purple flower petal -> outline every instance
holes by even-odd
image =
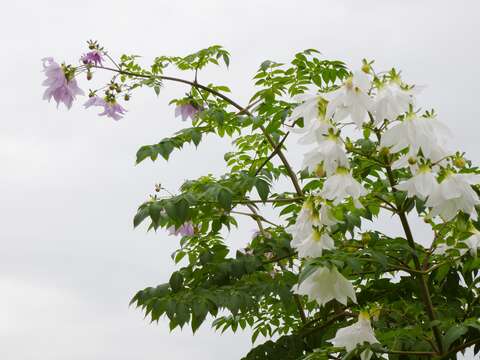
[[[176,226],[172,226],[167,229],[168,230],[170,235],[192,236],[196,233],[195,232],[192,222],[185,222],[185,223],[181,225],[177,230],[175,227]]]
[[[195,116],[199,111],[196,107],[192,105],[187,103],[187,104],[178,105],[175,109],[175,117],[181,116],[182,120],[182,121],[186,121],[189,118],[193,120]]]
[[[97,96],[93,96],[87,100],[84,105],[85,108],[88,108],[92,106],[98,106],[103,107],[103,112],[99,113],[100,116],[105,116],[113,118],[115,120],[120,120],[123,116],[126,111],[121,105],[116,102],[108,102],[102,98]]]
[[[87,64],[97,66],[102,66],[103,57],[101,52],[97,50],[93,50],[85,54],[81,57],[81,61],[85,64]]]
[[[42,59],[44,71],[47,78],[41,84],[47,87],[43,95],[43,99],[50,101],[52,98],[57,102],[57,108],[61,102],[69,109],[70,109],[77,95],[84,95],[84,92],[79,88],[75,79],[73,78],[67,81],[63,68],[50,57]]]

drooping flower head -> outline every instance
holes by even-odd
[[[335,174],[327,178],[320,193],[323,198],[333,201],[333,205],[337,205],[347,198],[352,198],[353,201],[356,207],[360,208],[361,206],[358,198],[367,194],[366,190],[358,181],[354,179],[351,173],[346,167],[338,167]]]
[[[470,252],[471,256],[476,257],[477,257],[478,250],[480,247],[480,231],[473,227],[471,229],[472,235],[463,242],[467,245],[467,246]]]
[[[322,165],[326,172],[327,176],[333,175],[338,167],[348,167],[348,160],[341,140],[338,134],[334,134],[333,129],[330,129],[328,135],[324,135],[322,141],[319,142],[317,147],[305,154],[302,167],[307,168],[309,172],[314,172],[318,165]]]
[[[186,121],[189,117],[193,121],[195,116],[199,111],[199,109],[193,105],[189,103],[184,103],[186,104],[180,104],[176,106],[175,111],[175,117],[181,116],[182,120],[182,121]]]
[[[338,330],[334,338],[328,341],[337,347],[345,347],[346,351],[349,352],[355,349],[359,345],[366,343],[372,344],[379,343],[375,336],[374,331],[371,325],[370,318],[368,312],[360,312],[357,322],[347,327],[342,328]],[[369,360],[373,353],[369,350],[365,350],[360,354],[361,360]]]
[[[421,150],[423,157],[436,161],[446,155],[445,145],[451,136],[449,129],[442,123],[438,120],[432,117],[418,117],[415,113],[410,113],[405,116],[404,120],[392,127],[386,130],[381,139],[381,146],[390,148],[390,152],[397,153],[408,147],[415,155]]]
[[[52,57],[49,57],[42,59],[43,65],[43,70],[47,78],[41,84],[47,87],[42,98],[49,101],[53,98],[57,102],[57,108],[61,102],[69,109],[70,109],[77,95],[84,95],[84,92],[78,87],[75,77],[74,79],[75,72],[75,68],[64,65],[60,65],[54,61]]]
[[[413,197],[415,196],[423,200],[425,200],[429,196],[437,189],[438,183],[435,176],[432,171],[430,167],[426,165],[421,165],[415,176],[397,185],[396,184],[396,188],[402,191],[406,191],[408,197]]]
[[[474,219],[478,217],[475,206],[480,204],[480,200],[476,192],[472,189],[471,185],[480,183],[480,174],[458,174],[448,171],[443,180],[427,200],[426,205],[432,208],[430,216],[433,217],[439,215],[444,221],[449,221],[455,217],[460,210]]]
[[[368,76],[359,70],[349,77],[339,89],[332,93],[334,96],[332,100],[328,103],[326,111],[326,117],[329,119],[333,117],[333,121],[337,123],[348,117],[360,128],[364,122],[368,119],[368,111],[373,110],[373,101],[368,94],[371,85]]]
[[[99,106],[104,108],[103,112],[99,113],[99,116],[105,116],[113,118],[115,120],[120,120],[123,116],[126,111],[120,104],[118,104],[114,98],[110,99],[106,98],[102,98],[98,96],[91,96],[85,103],[83,107],[88,108],[92,106]]]
[[[338,271],[336,267],[329,268],[327,267],[320,267],[299,285],[293,288],[293,290],[296,294],[309,296],[309,300],[316,300],[320,306],[322,306],[330,301],[334,299],[347,306],[348,297],[349,298],[356,303],[356,296],[354,288],[351,282],[347,279]]]
[[[102,66],[103,56],[101,51],[97,50],[92,50],[82,56],[81,59],[82,63],[87,65]]]
[[[326,231],[320,231],[316,229],[313,229],[309,237],[308,237],[299,243],[292,241],[292,247],[296,249],[298,253],[299,258],[306,258],[310,257],[313,258],[322,256],[323,250],[331,250],[335,248],[334,241]]]
[[[301,243],[304,240],[309,237],[313,230],[313,226],[320,226],[318,214],[314,206],[314,203],[312,199],[307,199],[304,203],[297,217],[296,221],[294,225],[285,230],[292,235],[292,245]]]
[[[177,235],[186,236],[192,236],[196,233],[195,232],[192,222],[186,222],[177,228],[174,225],[168,228],[169,234],[177,236]]]
[[[379,80],[375,81],[376,86],[378,90],[375,98],[373,111],[374,123],[377,125],[384,121],[384,120],[393,121],[397,119],[399,115],[407,112],[411,106],[415,105],[415,95],[421,91],[421,87],[417,86],[410,86],[406,85],[402,82],[398,73],[393,69],[389,72],[388,79],[383,81]]]
[[[294,108],[290,116],[287,121],[289,122],[293,122],[301,118],[303,119],[303,128],[294,128],[294,131],[301,133],[310,132],[312,125],[318,120],[325,120],[326,101],[323,97],[319,95],[303,94],[298,94],[292,100],[297,101],[302,103]]]

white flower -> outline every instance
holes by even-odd
[[[476,257],[477,257],[477,253],[479,248],[480,248],[480,232],[476,229],[474,228],[472,229],[473,235],[468,238],[464,241],[468,248],[469,248],[471,256]]]
[[[323,135],[327,134],[329,129],[333,127],[333,125],[331,121],[325,117],[325,110],[327,101],[319,95],[310,95],[302,94],[296,96],[294,99],[298,101],[304,101],[303,103],[294,108],[291,115],[288,120],[292,122],[300,118],[304,118],[304,126],[301,128],[297,127],[293,127],[291,131],[300,134],[306,134],[297,141],[301,144],[310,144],[322,141],[323,139]]]
[[[433,193],[438,186],[438,183],[435,176],[432,172],[431,168],[427,166],[421,166],[416,174],[411,178],[395,186],[399,190],[406,191],[408,197],[412,197],[416,196],[421,199],[424,200]]]
[[[297,129],[297,131],[306,132],[310,128],[311,124],[314,120],[319,118],[319,103],[323,98],[319,95],[300,94],[300,95],[295,96],[294,100],[303,102],[294,108],[291,115],[288,120],[292,122],[300,118],[303,118],[304,122],[303,130]]]
[[[398,124],[386,130],[382,137],[381,142],[381,147],[390,147],[390,151],[394,153],[401,151],[408,147],[416,155],[421,150],[424,157],[437,161],[433,158],[443,157],[445,153],[444,146],[451,135],[447,127],[439,121],[433,118],[424,118],[413,116],[407,116],[404,120]]]
[[[430,215],[432,217],[439,215],[446,221],[449,221],[455,217],[458,211],[462,211],[475,219],[477,218],[477,213],[474,206],[480,204],[480,200],[478,196],[471,186],[473,184],[480,183],[480,175],[474,174],[460,174],[448,173],[444,179],[430,196],[427,200],[426,205],[433,208]]]
[[[314,272],[306,279],[294,289],[294,293],[301,295],[307,295],[310,300],[316,300],[320,306],[321,306],[334,299],[347,306],[348,297],[349,298],[356,303],[356,296],[354,288],[351,282],[338,272],[337,267],[332,267],[332,269],[325,267],[321,267]]]
[[[367,113],[368,111],[373,110],[373,101],[368,94],[371,84],[366,74],[358,70],[354,75],[346,80],[342,87],[332,93],[335,97],[327,104],[326,116],[327,120],[333,117],[334,122],[338,123],[350,115],[351,120],[360,128],[365,120],[368,118]]]
[[[301,242],[300,243],[292,241],[292,247],[296,248],[300,258],[313,257],[318,257],[322,256],[323,250],[331,250],[335,248],[333,239],[331,238],[329,234],[325,232],[321,232],[317,230],[313,230],[310,236]]]
[[[379,343],[375,336],[373,328],[371,326],[369,314],[365,312],[361,312],[356,323],[347,327],[338,330],[334,338],[328,341],[337,347],[345,347],[346,351],[349,352],[355,349],[359,345],[366,343],[372,344]],[[372,354],[371,350],[365,350],[360,355],[361,360],[367,360],[371,358]]]
[[[328,226],[332,226],[338,223],[339,222],[333,215],[331,211],[331,207],[326,204],[322,204],[320,208],[319,215],[319,222],[321,225]]]
[[[291,228],[287,228],[287,232],[292,235],[292,247],[295,244],[300,244],[304,240],[310,236],[313,230],[313,226],[321,226],[319,219],[318,214],[316,214],[312,200],[308,199],[304,203],[301,210],[298,215],[295,224]]]
[[[414,173],[418,172],[419,168],[418,164],[419,158],[418,154],[410,149],[407,154],[403,154],[396,160],[392,163],[391,167],[394,171],[402,168],[409,167],[411,172]],[[445,158],[447,154],[442,148],[438,147],[439,148],[434,148],[432,153],[430,154],[429,159],[434,163],[431,168],[433,172],[438,172],[441,167],[446,167],[448,160]]]
[[[374,113],[375,124],[379,124],[385,120],[393,121],[396,120],[399,115],[408,111],[410,105],[415,104],[414,93],[414,89],[410,89],[402,88],[398,82],[394,81],[381,87],[378,92],[375,98]]]
[[[323,138],[316,148],[310,151],[305,154],[302,167],[307,168],[309,172],[314,172],[318,165],[322,164],[328,176],[332,175],[338,167],[344,167],[348,166],[348,160],[340,138],[331,132],[328,136],[323,136]]]
[[[456,353],[456,359],[459,360],[474,360],[476,359],[475,355],[477,354],[478,357],[478,353],[479,352],[475,353],[475,346],[472,346],[468,348]]]
[[[296,127],[292,128],[292,132],[304,134],[298,141],[299,144],[305,145],[323,142],[325,135],[327,135],[330,129],[333,129],[333,125],[331,121],[324,118],[318,118],[312,122],[309,128],[298,128]]]
[[[353,200],[356,207],[361,207],[358,198],[367,194],[367,192],[363,186],[357,181],[353,177],[351,173],[348,169],[339,167],[335,174],[327,178],[320,193],[322,197],[333,201],[334,206],[340,203],[346,198],[351,197]]]

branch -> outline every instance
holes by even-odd
[[[309,335],[314,332],[319,331],[323,329],[336,322],[336,321],[345,317],[350,317],[354,316],[354,314],[348,311],[344,311],[335,315],[331,318],[317,327],[312,328],[308,328],[311,327],[309,326],[321,320],[320,318],[317,318],[305,323],[300,332],[300,336],[305,336]]]
[[[256,221],[259,220],[266,223],[276,227],[278,227],[280,226],[266,219],[262,216],[258,214],[246,213],[247,212],[235,211],[231,210],[230,213],[241,215],[249,216],[250,217],[254,220]],[[250,206],[254,207],[251,205],[246,205],[250,207]]]
[[[435,265],[431,267],[424,271],[425,273],[429,273],[432,272],[443,265],[450,263],[453,263],[459,260],[468,254],[468,252],[465,253],[465,254],[455,257],[456,258],[446,260]]]
[[[167,80],[186,84],[196,88],[204,90],[224,100],[228,103],[247,115],[252,116],[251,112],[246,108],[243,107],[233,100],[221,93],[204,85],[184,79],[161,75],[153,76],[142,74],[100,66],[93,66],[93,67],[110,71],[129,76],[144,78],[157,78],[161,80]],[[303,192],[296,176],[288,161],[280,148],[277,153],[288,173],[296,192],[299,196],[303,196]],[[263,125],[259,127],[272,148],[275,149],[277,145]]]
[[[273,151],[267,158],[260,166],[256,171],[255,174],[255,176],[257,176],[261,170],[280,150],[284,142],[288,136],[289,134],[289,132],[287,132],[280,142],[277,145],[274,149]]]
[[[245,205],[252,211],[252,214],[249,214],[256,222],[260,232],[261,232],[262,236],[265,236],[265,231],[263,227],[261,220],[260,222],[260,217],[254,206],[250,204]]]
[[[264,203],[270,203],[283,202],[287,203],[294,202],[303,202],[304,198],[302,197],[294,197],[290,198],[286,198],[270,199],[264,200],[266,201],[259,199],[255,199],[249,200],[251,199],[239,200],[232,200],[232,203],[237,204],[243,204]]]
[[[386,354],[399,355],[411,355],[422,356],[431,357],[437,355],[437,353],[435,352],[414,351],[410,351],[390,350],[384,350],[386,351],[378,350],[374,350],[372,349],[374,352]]]
[[[397,212],[401,222],[408,244],[413,251],[412,254],[416,270],[421,272],[422,268],[420,261],[415,251],[415,242],[404,210],[402,209]],[[436,317],[428,285],[425,278],[425,274],[420,273],[416,276],[419,282],[423,300],[428,317],[432,322],[436,320]],[[442,335],[439,326],[435,324],[432,328],[437,345],[440,353],[443,353],[443,348]],[[395,187],[395,180],[390,166],[386,166],[387,176],[393,192],[397,191]],[[400,209],[401,207],[397,202],[396,208]],[[380,141],[380,136],[377,132],[377,135]]]

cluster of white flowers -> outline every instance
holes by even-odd
[[[433,111],[421,116],[414,112],[415,96],[421,88],[404,85],[397,72],[393,70],[380,79],[375,75],[372,80],[367,73],[360,71],[354,73],[336,90],[328,95],[329,99],[317,94],[297,96],[296,100],[302,103],[293,110],[290,121],[303,120],[303,128],[294,128],[295,132],[303,134],[298,143],[314,145],[313,149],[305,153],[302,167],[309,172],[325,178],[321,190],[305,202],[295,224],[288,230],[293,238],[291,244],[297,251],[300,258],[321,257],[325,250],[333,250],[335,246],[334,238],[331,234],[331,227],[338,222],[332,215],[332,207],[351,200],[356,208],[362,208],[361,198],[368,194],[367,190],[353,177],[344,142],[340,134],[343,127],[353,123],[359,130],[368,122],[370,127],[375,127],[379,136],[379,146],[394,156],[391,169],[409,168],[413,177],[396,185],[396,189],[406,192],[408,197],[416,197],[424,201],[429,210],[429,218],[439,216],[445,221],[450,221],[461,211],[473,218],[477,218],[475,207],[480,204],[480,200],[472,185],[480,183],[480,175],[461,173],[454,170],[452,156],[445,147],[451,135],[447,127],[434,117]],[[349,299],[356,302],[354,285],[341,274],[335,266],[319,268],[293,289],[295,293],[308,296],[310,300],[316,300],[320,306],[334,299],[345,305]],[[336,346],[345,346],[348,352],[362,342],[377,343],[369,317],[361,314],[356,324],[339,330],[331,342]],[[473,257],[480,247],[480,232],[474,230],[471,237],[464,241]],[[362,359],[370,359],[371,352],[366,351],[361,355]]]
[[[322,200],[319,198],[306,200],[298,216],[295,224],[286,230],[292,235],[291,247],[297,249],[299,258],[314,257],[322,256],[324,250],[330,250],[334,249],[334,242],[328,232],[329,227],[333,226],[338,222],[333,216],[328,205],[323,201],[318,212],[317,207]]]

